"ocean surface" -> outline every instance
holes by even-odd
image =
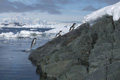
[[[30,55],[29,49],[31,45],[32,39],[34,38],[10,38],[0,37],[0,80],[39,80],[39,78],[40,76],[36,74],[36,68],[28,59],[29,53]],[[2,30],[0,30],[0,35],[3,32],[11,32],[16,33],[27,29],[27,31],[34,30],[29,28],[2,28]],[[38,47],[39,47],[44,44],[49,40],[48,37],[44,36],[40,37],[38,37],[36,41],[36,45],[34,46],[32,50],[34,50]],[[34,29],[35,30],[41,32],[43,32],[50,29],[46,29],[40,28],[42,29]]]
[[[53,28],[21,28],[9,27],[11,28],[7,27],[3,27],[0,31],[0,35],[2,33],[11,32],[15,33],[16,35],[16,33],[24,30],[27,31],[37,31],[42,32],[47,31]]]

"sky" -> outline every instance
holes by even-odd
[[[119,2],[119,0],[0,0],[0,19],[1,19],[13,16],[23,16],[28,17],[32,19],[38,19],[50,21],[59,21],[63,22],[66,21],[70,22],[75,21],[80,21],[80,22],[82,21],[84,16],[93,12],[94,11],[109,5]]]

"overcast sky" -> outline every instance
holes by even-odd
[[[0,0],[0,18],[2,18],[9,17],[15,15],[13,16],[21,15],[29,17],[34,19],[36,18],[40,18],[41,20],[58,21],[82,21],[83,17],[88,14],[96,10],[106,6],[109,5],[113,4],[118,2],[120,0]]]

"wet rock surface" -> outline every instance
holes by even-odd
[[[41,75],[41,79],[39,80],[120,80],[120,35],[120,22],[118,21],[113,22],[112,17],[108,16],[106,16],[104,17],[91,26],[87,23],[83,24],[76,29],[62,36],[60,36],[48,42],[44,45],[41,47],[37,48],[34,52],[30,54],[29,58],[37,67],[37,68],[36,72],[40,74]]]

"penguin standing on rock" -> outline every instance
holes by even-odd
[[[32,41],[30,51],[32,48],[36,43],[36,39],[35,37]]]
[[[61,36],[61,32],[62,32],[60,29],[59,33],[56,34],[55,38],[59,36]]]
[[[76,23],[72,23],[74,24],[70,27],[69,31],[70,31],[74,30]]]

